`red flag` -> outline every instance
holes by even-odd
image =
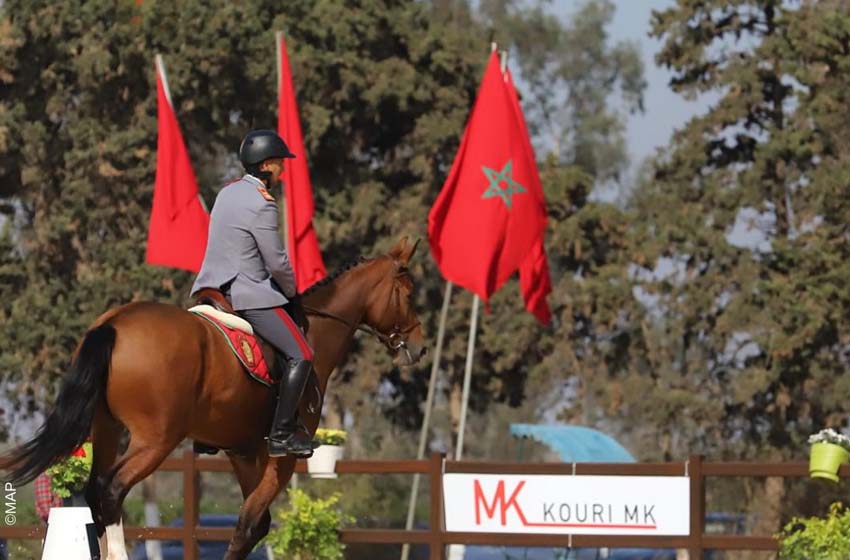
[[[546,297],[552,290],[547,257],[544,246],[544,236],[542,233],[533,247],[531,252],[522,263],[519,270],[521,291],[527,310],[536,316],[541,323],[548,324],[551,320],[551,314]],[[526,147],[526,154],[533,172],[534,180],[542,193],[542,186],[537,169],[536,160],[528,131],[511,73],[508,69],[505,75],[506,83]]]
[[[552,290],[547,258],[543,243],[543,236],[536,242],[527,258],[520,267],[520,287],[525,306],[542,324],[547,325],[551,320],[551,312],[546,298]]]
[[[326,276],[326,271],[322,258],[313,224],[314,206],[311,185],[289,62],[285,42],[281,36],[279,48],[279,93],[278,132],[297,158],[286,161],[282,177],[284,181],[288,254],[295,272],[297,289],[301,292]]]
[[[527,257],[544,230],[546,221],[545,204],[533,160],[529,159],[526,146],[527,138],[520,125],[501,71],[497,54],[493,53],[491,57],[459,149],[448,177],[429,214],[429,240],[435,260],[445,278],[474,292],[486,301],[502,285]]]
[[[152,208],[147,241],[146,263],[167,266],[196,272],[200,270],[206,248],[209,224],[209,216],[200,199],[197,183],[173,108],[169,99],[161,69],[157,67],[158,118],[157,166]]]

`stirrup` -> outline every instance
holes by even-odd
[[[301,442],[302,446],[296,447],[291,447],[293,438],[297,436],[295,433],[282,440],[271,437],[267,438],[268,455],[273,458],[287,456],[293,456],[297,458],[308,458],[312,456],[315,448],[312,441],[306,442]],[[309,446],[304,448],[303,444],[307,444]],[[296,445],[300,443],[296,441]]]

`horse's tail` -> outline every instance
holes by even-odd
[[[34,438],[14,450],[4,462],[11,470],[8,480],[13,483],[23,484],[32,480],[49,467],[71,454],[89,436],[96,406],[104,396],[111,358],[116,336],[115,328],[108,324],[102,324],[87,332],[69,370],[65,376],[53,409]]]

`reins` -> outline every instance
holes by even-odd
[[[404,329],[397,327],[388,335],[381,332],[366,324],[354,324],[343,317],[307,306],[303,306],[304,311],[309,315],[313,315],[338,321],[344,324],[354,331],[361,331],[373,336],[386,345],[395,350],[399,348],[400,344],[392,342],[396,337],[408,334],[421,324],[418,321],[410,326]]]
[[[355,324],[340,316],[313,308],[309,306],[304,305],[302,306],[306,314],[335,320],[344,324],[353,331],[361,331],[375,337],[389,349],[393,351],[404,350],[408,357],[411,358],[409,350],[403,336],[408,334],[421,324],[418,321],[404,329],[395,326],[390,334],[385,334],[368,325],[362,324]]]
[[[358,330],[376,338],[391,352],[404,351],[409,362],[412,363],[416,361],[411,354],[406,341],[407,336],[421,324],[418,320],[403,329],[398,324],[394,325],[388,335],[366,324],[352,322],[341,316],[302,304],[302,308],[306,314],[329,319],[339,322],[345,325],[351,330],[352,334]],[[395,271],[396,279],[402,276],[409,275],[409,271],[406,267],[395,264]],[[388,306],[399,297],[397,285],[394,283],[389,295]],[[361,258],[361,263],[365,261]]]

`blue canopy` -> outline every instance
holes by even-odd
[[[590,428],[579,426],[522,424],[510,424],[510,433],[515,437],[533,439],[549,447],[560,455],[562,462],[636,462],[631,454],[615,440],[606,434]]]

